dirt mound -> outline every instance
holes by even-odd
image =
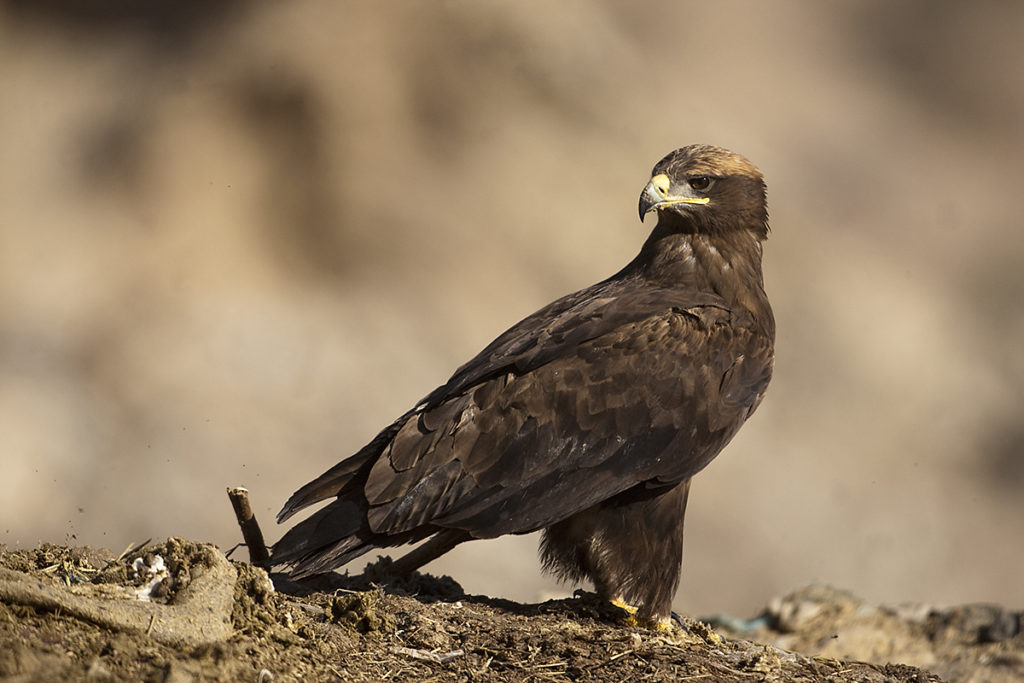
[[[397,581],[388,573],[389,561],[383,558],[358,577],[331,576],[299,585],[244,563],[230,562],[214,546],[171,538],[165,542],[115,555],[109,551],[46,545],[30,551],[0,551],[0,677],[16,681],[67,680],[378,680],[722,680],[937,681],[938,676],[899,662],[907,654],[932,652],[931,662],[966,680],[975,672],[1024,673],[1019,615],[1000,611],[987,628],[976,619],[947,620],[936,612],[910,614],[865,606],[848,595],[832,591],[805,592],[775,603],[753,622],[721,621],[717,632],[701,622],[684,619],[685,628],[661,632],[622,626],[626,614],[588,594],[531,605],[468,595],[451,578],[420,575]],[[857,629],[874,635],[875,644],[892,638],[892,649],[841,652],[832,645],[858,643],[845,635]],[[742,637],[722,637],[739,629],[746,629]],[[973,628],[974,638],[960,637]],[[877,656],[876,663],[858,662]]]

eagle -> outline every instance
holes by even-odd
[[[683,522],[691,479],[714,459],[761,403],[772,374],[775,323],[763,286],[762,249],[769,232],[765,183],[759,170],[743,156],[713,145],[691,145],[671,152],[655,165],[638,203],[640,218],[657,211],[657,223],[635,258],[610,278],[557,300],[515,324],[359,450],[295,492],[277,515],[279,524],[316,502],[334,500],[292,528],[273,546],[271,564],[288,566],[293,579],[331,571],[373,549],[425,541],[394,564],[397,571],[410,572],[465,541],[543,530],[540,551],[543,568],[565,581],[591,581],[600,597],[632,611],[638,623],[667,628],[682,566]]]

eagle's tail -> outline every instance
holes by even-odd
[[[293,579],[300,579],[327,572],[344,565],[374,548],[414,543],[432,534],[432,538],[393,563],[392,571],[397,575],[407,575],[447,552],[459,544],[473,537],[464,530],[421,527],[402,533],[385,535],[372,533],[366,520],[366,510],[354,501],[338,499],[291,528],[272,548],[271,565],[290,565],[290,574]]]
[[[343,565],[375,547],[371,541],[373,535],[368,528],[365,511],[356,502],[339,499],[326,506],[290,529],[272,548],[271,565],[291,565],[291,576],[296,579],[326,572]]]
[[[377,459],[392,440],[413,411],[409,411],[382,431],[371,441],[356,453],[342,461],[296,491],[287,501],[277,516],[277,523],[282,523],[302,509],[315,503],[340,494],[344,488]],[[304,523],[291,531],[285,536],[290,536],[295,529],[303,528]]]

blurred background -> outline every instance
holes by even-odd
[[[636,201],[653,164],[672,149],[697,141],[727,146],[751,158],[767,176],[773,233],[766,246],[765,277],[778,320],[776,375],[764,405],[724,454],[696,479],[689,505],[683,580],[675,604],[683,612],[749,614],[772,597],[817,580],[847,588],[872,601],[1024,605],[1024,230],[1018,209],[1024,178],[1024,4],[1016,2],[511,2],[175,2],[0,0],[0,542],[21,549],[45,540],[110,547],[176,534],[229,547],[241,540],[224,489],[245,484],[270,542],[281,535],[272,518],[290,492],[362,445],[508,326],[556,297],[608,276],[633,257],[654,222],[637,223]],[[465,545],[430,566],[477,592],[530,601],[571,593],[540,573],[535,535]]]

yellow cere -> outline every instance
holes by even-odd
[[[665,174],[658,174],[651,179],[651,183],[659,190],[664,193],[668,192],[670,185],[670,178]]]

